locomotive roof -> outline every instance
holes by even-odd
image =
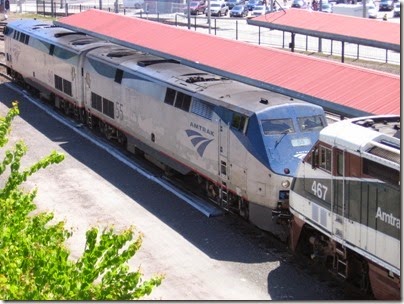
[[[47,42],[60,46],[64,46],[70,50],[79,53],[92,47],[109,43],[101,39],[81,33],[75,32],[71,30],[57,26],[47,22],[32,19],[24,20],[11,21],[7,26],[19,31],[41,39]]]
[[[351,151],[359,152],[367,158],[372,159],[378,162],[382,162],[400,170],[400,138],[401,134],[400,121],[400,116],[394,115],[385,115],[381,116],[371,116],[345,120],[334,123],[321,130],[319,140],[341,149],[345,148]]]
[[[114,44],[110,44],[96,48],[92,50],[88,53],[88,56],[100,59],[114,65],[122,65],[123,63],[128,61],[147,60],[160,59],[158,57],[139,51],[120,46]]]
[[[169,84],[177,88],[181,88],[188,93],[207,101],[236,111],[249,116],[260,111],[264,110],[270,106],[283,105],[290,103],[297,103],[308,104],[300,100],[294,100],[287,96],[262,89],[252,86],[181,64],[173,60],[168,60],[142,52],[116,45],[111,46],[105,46],[89,51],[89,57],[97,58],[115,65],[119,65],[121,69],[141,73],[146,76],[158,81]],[[116,54],[116,56],[111,56],[111,54]]]
[[[300,100],[294,100],[290,97],[236,81],[191,67],[174,60],[169,60],[134,49],[110,43],[101,39],[90,36],[57,26],[50,23],[37,20],[26,19],[10,22],[9,26],[14,29],[67,49],[77,53],[92,49],[88,54],[101,60],[128,70],[141,72],[145,76],[151,77],[155,80],[170,84],[211,103],[225,107],[249,116],[264,110],[271,106],[284,105],[288,103],[297,103],[308,104]],[[314,104],[309,106],[316,107]]]

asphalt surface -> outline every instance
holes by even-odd
[[[13,121],[10,144],[21,139],[27,144],[29,150],[22,163],[28,166],[54,150],[64,153],[66,157],[64,161],[32,176],[24,186],[27,190],[38,187],[36,202],[39,211],[48,211],[55,213],[55,221],[65,220],[67,228],[71,228],[75,234],[67,241],[73,258],[80,257],[84,247],[86,230],[94,226],[102,228],[112,226],[119,231],[133,225],[144,237],[141,249],[130,262],[130,267],[135,270],[140,266],[145,279],[162,272],[166,278],[146,299],[161,300],[338,300],[347,298],[334,284],[323,278],[312,275],[311,271],[291,263],[294,258],[280,247],[276,240],[252,226],[229,214],[215,217],[208,217],[153,180],[139,173],[116,157],[116,152],[102,138],[96,141],[87,139],[89,131],[66,118],[61,118],[62,123],[27,99],[11,88],[9,83],[0,85],[0,116],[4,116],[13,100],[19,101],[21,114]]]

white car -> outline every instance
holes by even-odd
[[[321,11],[324,12],[328,13],[332,13],[332,5],[327,2],[326,2],[323,0],[321,7]]]
[[[393,14],[394,17],[398,17],[396,16],[400,17],[401,15],[401,4],[399,1],[398,3],[394,3]]]
[[[211,16],[216,16],[220,17],[224,15],[225,17],[228,13],[229,9],[226,3],[212,2],[210,4],[210,12]],[[208,15],[208,6],[205,10],[205,13],[207,17]]]
[[[251,15],[252,16],[256,17],[257,16],[263,15],[270,12],[270,10],[267,6],[263,5],[256,5],[253,9]]]
[[[378,14],[378,9],[372,4],[368,4],[367,6],[368,16],[369,18],[376,19]]]

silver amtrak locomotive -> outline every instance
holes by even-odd
[[[400,117],[387,115],[358,118],[337,122],[328,126],[321,131],[319,140],[301,163],[294,179],[290,196],[290,209],[293,214],[291,240],[292,248],[301,250],[311,256],[312,259],[325,263],[340,276],[357,284],[362,288],[371,290],[377,299],[385,299],[396,300],[400,299],[401,223],[400,174]]]
[[[278,225],[279,217],[271,214],[276,209],[278,216],[288,212],[288,205],[290,185],[300,160],[311,148],[318,138],[319,131],[327,125],[323,108],[241,83],[183,65],[173,60],[158,57],[110,43],[35,20],[20,20],[9,23],[5,29],[5,51],[9,74],[65,112],[92,128],[97,128],[109,139],[117,141],[130,151],[142,154],[167,172],[190,176],[205,195],[223,208],[236,212],[260,228],[271,232],[284,239],[289,235],[286,225]]]

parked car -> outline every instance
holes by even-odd
[[[368,4],[367,7],[368,14],[368,18],[376,19],[378,14],[378,11],[375,5],[373,4]]]
[[[394,7],[394,3],[393,0],[381,0],[379,4],[379,11],[392,11]]]
[[[200,13],[204,13],[206,6],[206,5],[205,1],[191,1],[189,6],[189,10],[191,15],[197,15]],[[188,14],[188,9],[187,7],[184,11],[185,14]]]
[[[228,13],[229,9],[226,3],[222,3],[222,4],[214,2],[211,2],[210,5],[210,12],[211,16],[219,16],[225,15],[225,17]],[[206,16],[208,16],[208,8],[206,8],[205,11]]]
[[[255,17],[258,16],[263,15],[270,12],[270,9],[265,5],[256,5],[252,11],[250,15]]]
[[[235,6],[237,5],[244,4],[245,2],[245,0],[227,0],[227,4],[230,10]]]
[[[303,0],[293,0],[292,4],[291,5],[292,8],[299,8],[306,9],[307,7],[307,3]]]
[[[321,11],[324,12],[328,13],[332,13],[332,5],[328,3],[322,3],[321,7]]]
[[[249,11],[246,5],[240,4],[239,5],[235,5],[230,11],[230,17],[244,17],[248,16],[249,12]]]
[[[401,4],[399,1],[398,3],[394,3],[393,16],[396,17],[398,16],[399,18],[401,15]]]
[[[221,4],[227,4],[227,2],[223,0],[210,0],[210,4],[216,3]],[[208,3],[207,1],[206,4]]]
[[[257,5],[261,5],[263,4],[262,0],[249,0],[247,4],[247,7],[249,11],[252,11],[255,6]]]

